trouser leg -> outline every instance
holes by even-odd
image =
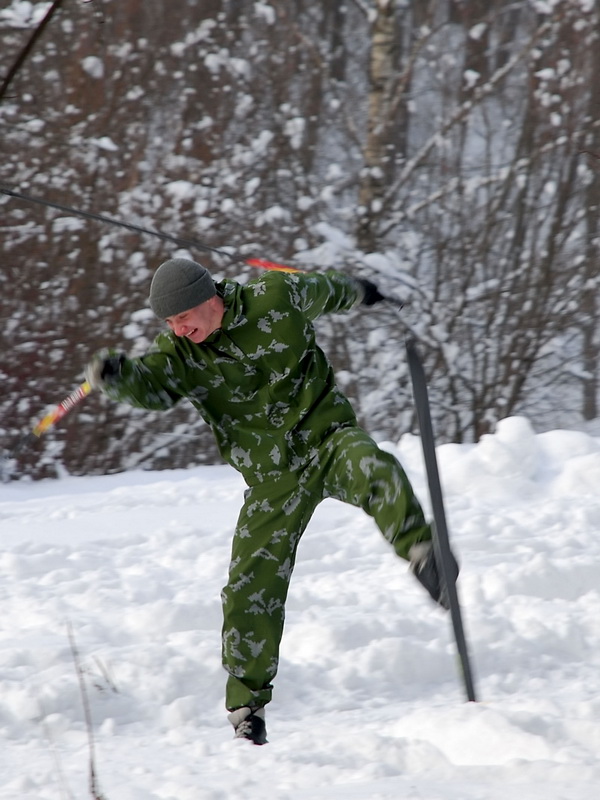
[[[374,519],[385,538],[393,547],[398,556],[408,560],[408,551],[414,543],[431,539],[431,530],[425,519],[423,512],[410,483],[401,465],[393,455],[383,450],[361,428],[343,428],[331,435],[325,444],[323,455],[326,494],[361,508]]]
[[[226,688],[226,707],[231,710],[244,706],[261,707],[270,701],[272,690],[271,682],[276,674],[285,614],[285,603],[299,539],[320,499],[299,484],[297,476],[289,476],[267,486],[261,484],[247,490],[234,537],[228,582],[222,593],[224,621],[222,639],[223,664],[229,675]]]
[[[431,532],[404,470],[392,455],[384,451],[360,428],[339,429],[326,440],[319,453],[300,475],[291,475],[274,483],[252,487],[247,490],[233,541],[229,580],[223,591],[223,664],[229,675],[226,691],[226,707],[231,710],[244,706],[259,707],[271,701],[272,681],[276,674],[285,614],[285,604],[299,540],[317,505],[324,496],[330,496],[362,508],[371,516],[399,556],[406,559],[413,543],[431,539]]]

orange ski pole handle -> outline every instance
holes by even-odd
[[[39,437],[49,428],[61,419],[92,392],[92,388],[88,381],[85,381],[63,400],[57,406],[35,425],[32,431],[33,435]]]
[[[250,266],[251,266],[274,271],[293,273],[302,273],[304,270],[263,259],[252,258],[245,261]]]

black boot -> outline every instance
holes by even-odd
[[[235,738],[242,738],[250,740],[256,745],[262,745],[267,743],[265,717],[265,709],[261,708],[253,710],[248,707],[242,707],[231,712],[227,717],[235,729]]]
[[[411,547],[409,552],[410,566],[411,571],[436,602],[446,610],[450,608],[447,586],[438,570],[432,542],[419,542]],[[455,581],[459,573],[459,567],[452,553],[450,553],[452,562],[452,573],[449,578]]]

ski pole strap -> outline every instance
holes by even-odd
[[[33,435],[39,437],[49,428],[61,419],[79,403],[90,394],[92,388],[88,381],[85,381],[63,400],[57,406],[35,425],[32,431]]]

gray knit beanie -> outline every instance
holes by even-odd
[[[160,265],[154,275],[151,283],[149,300],[151,308],[158,318],[164,319],[171,317],[195,307],[215,296],[216,288],[210,273],[207,269],[198,263],[188,259],[177,258],[168,260]]]

